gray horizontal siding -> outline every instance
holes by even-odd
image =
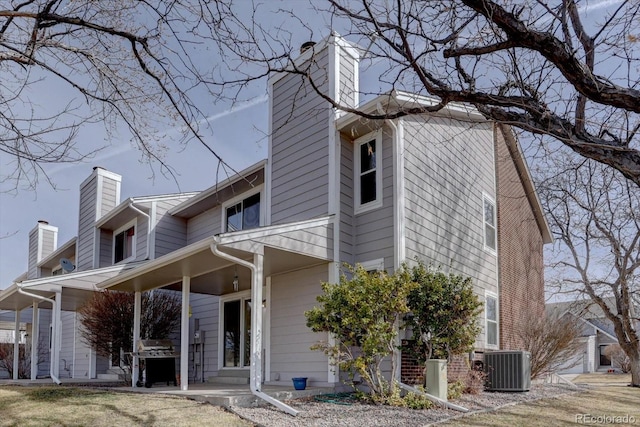
[[[28,270],[27,275],[28,279],[33,279],[38,277],[37,262],[38,264],[38,237],[39,235],[38,228],[34,228],[29,234],[28,259]]]
[[[187,244],[191,244],[204,238],[212,236],[221,232],[222,220],[222,211],[221,207],[216,207],[200,214],[188,220],[187,225]]]
[[[119,202],[117,199],[117,187],[118,183],[112,179],[107,177],[102,177],[102,188],[101,207],[101,211],[99,214],[99,218],[105,215],[109,212],[116,207]]]
[[[174,199],[158,201],[155,205],[156,223],[152,232],[154,235],[154,249],[156,258],[165,255],[187,245],[187,222],[184,218],[173,217],[166,212],[188,198],[176,198]]]
[[[353,152],[353,143],[341,136],[340,176],[340,260],[343,262],[354,263],[354,232],[353,227],[354,205],[354,176],[353,167],[354,163]]]
[[[308,377],[310,382],[326,382],[328,378],[328,363],[327,358],[322,352],[310,350],[311,345],[320,340],[326,340],[326,334],[313,333],[306,325],[304,312],[316,305],[316,296],[321,293],[320,283],[327,280],[328,266],[324,265],[272,277],[271,286],[271,303],[270,314],[271,330],[270,343],[271,379],[278,375],[280,382],[291,383],[291,378],[301,376]]]
[[[311,87],[298,76],[290,75],[279,80],[273,85],[271,152],[272,171],[271,196],[271,223],[276,224],[317,217],[328,213],[328,128],[329,108],[327,103],[313,91]],[[327,91],[327,76],[328,56],[326,50],[315,55],[317,63],[311,64],[311,76],[323,91]]]
[[[476,291],[483,302],[485,289],[497,293],[497,257],[483,248],[484,228],[482,203],[483,191],[495,200],[494,179],[493,141],[492,128],[489,123],[472,123],[437,117],[424,118],[408,118],[404,120],[405,150],[405,187],[406,257],[410,260],[416,257],[424,261],[451,271],[469,276],[473,279]],[[485,342],[483,332],[478,340],[478,344]]]
[[[204,370],[205,378],[213,376],[217,376],[218,368],[219,302],[218,296],[199,294],[190,294],[190,303],[192,314],[190,321],[190,343],[193,343],[193,335],[195,331],[195,319],[199,319],[199,329],[205,333],[204,354]],[[189,358],[190,362],[190,376],[194,372],[193,349],[191,346]]]
[[[355,106],[355,91],[356,91],[354,79],[354,59],[346,53],[344,49],[340,48],[340,53],[339,57],[340,65],[340,69],[339,100],[342,105],[351,106],[351,107]]]
[[[93,268],[94,234],[94,225],[96,218],[97,188],[97,178],[95,175],[83,185],[80,190],[79,213],[79,219],[77,243],[77,270],[81,271]]]
[[[137,215],[136,236],[136,251],[135,260],[143,260],[147,255],[147,250],[149,226],[149,218],[142,215]]]
[[[59,355],[59,378],[73,378],[74,345],[75,333],[75,313],[68,311],[61,311],[61,347]]]
[[[92,353],[90,346],[84,341],[81,335],[81,330],[83,327],[79,317],[77,315],[75,319],[76,324],[75,333],[75,349],[74,354],[73,377],[76,378],[89,378]]]
[[[99,267],[105,267],[113,265],[113,234],[112,230],[100,229],[100,242]]]
[[[381,258],[385,258],[385,269],[393,270],[394,240],[394,224],[393,215],[394,211],[393,188],[393,159],[392,136],[389,130],[384,127],[382,137],[382,187],[383,206],[379,208],[354,215],[355,238],[354,242],[355,248],[354,261],[359,263]],[[352,173],[351,182],[354,179]]]
[[[42,260],[55,251],[56,247],[55,246],[55,239],[57,232],[50,230],[42,229],[42,241],[41,256],[38,261]]]

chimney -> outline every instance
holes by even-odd
[[[38,263],[56,250],[57,244],[58,228],[50,225],[46,220],[39,220],[36,226],[29,232],[28,261],[27,279],[32,279],[39,278],[41,273],[37,266]]]
[[[118,205],[120,201],[120,193],[122,177],[99,166],[95,166],[89,177],[80,185],[79,218],[77,241],[76,268],[80,271],[97,268],[98,240],[95,222]]]
[[[304,43],[303,43],[300,48],[300,54],[302,54],[306,51],[312,48],[316,43],[312,41],[308,41]]]

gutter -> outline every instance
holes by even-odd
[[[57,337],[58,321],[56,314],[55,316],[56,308],[56,300],[52,299],[31,293],[25,291],[20,283],[15,283],[17,287],[18,293],[34,298],[49,302],[52,304],[52,313],[53,311],[52,322],[53,322],[52,329],[53,333],[52,342],[55,348],[56,354],[52,354],[52,360],[50,360],[50,375],[53,382],[60,386],[61,382],[54,373],[54,364],[58,363],[58,357],[57,353],[59,350],[57,344]]]
[[[262,327],[261,321],[260,324],[252,325],[251,344],[252,348],[251,359],[251,367],[250,390],[254,395],[275,406],[290,415],[297,416],[299,412],[288,405],[268,395],[260,390],[261,382],[261,375],[256,375],[256,371],[262,372],[262,365],[260,360],[257,364],[254,355],[256,352],[261,353],[261,334],[260,330]],[[251,297],[254,302],[262,301],[262,283],[258,283],[258,272],[255,264],[233,256],[224,252],[222,252],[218,249],[219,241],[219,236],[214,236],[214,242],[210,244],[210,249],[213,254],[217,256],[250,269],[252,276],[252,284]],[[255,315],[257,319],[259,310],[252,310],[252,324]]]

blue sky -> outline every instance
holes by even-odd
[[[0,274],[0,289],[10,286],[14,279],[27,270],[28,238],[29,231],[35,227],[38,220],[45,220],[58,228],[58,246],[77,235],[79,184],[91,174],[93,166],[101,166],[122,176],[122,201],[128,197],[202,190],[216,183],[216,159],[199,144],[193,143],[180,151],[174,147],[167,155],[167,160],[177,173],[177,184],[172,178],[162,176],[157,169],[154,179],[148,165],[139,162],[140,154],[125,139],[123,142],[115,141],[94,158],[82,164],[68,164],[51,167],[49,174],[59,188],[55,189],[43,184],[36,191],[21,191],[16,194],[0,193]],[[260,97],[252,102],[236,106],[235,110],[219,112],[210,118],[210,123],[216,127],[215,137],[207,141],[234,169],[239,170],[267,157],[267,97]]]

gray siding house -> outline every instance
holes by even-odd
[[[416,258],[473,277],[477,293],[488,305],[476,346],[477,352],[501,348],[501,291],[510,284],[500,282],[501,231],[510,212],[499,205],[500,193],[496,147],[508,140],[517,149],[516,141],[503,136],[506,129],[488,121],[472,108],[456,104],[436,113],[375,122],[337,111],[312,90],[308,80],[297,74],[274,74],[269,81],[270,136],[267,159],[200,193],[137,197],[120,201],[121,176],[97,167],[80,187],[78,239],[59,247],[34,238],[28,277],[0,292],[0,309],[54,313],[50,376],[96,376],[108,367],[80,343],[75,309],[97,288],[139,293],[166,288],[181,293],[183,308],[182,326],[177,339],[183,357],[178,361],[182,389],[197,381],[248,384],[258,394],[263,383],[290,386],[292,377],[307,376],[311,385],[336,387],[340,377],[323,353],[309,350],[314,341],[332,339],[306,328],[304,312],[314,306],[323,281],[337,282],[341,263],[360,263],[371,269],[393,270]],[[360,50],[334,34],[301,54],[296,66],[307,69],[316,84],[326,95],[367,112],[431,104],[433,100],[396,91],[361,104],[358,97]],[[528,207],[540,247],[551,238],[534,191],[523,191],[522,202]],[[523,160],[516,157],[512,184],[527,189],[533,188]],[[53,274],[60,257],[72,259],[76,270]],[[525,288],[543,288],[542,279]]]

